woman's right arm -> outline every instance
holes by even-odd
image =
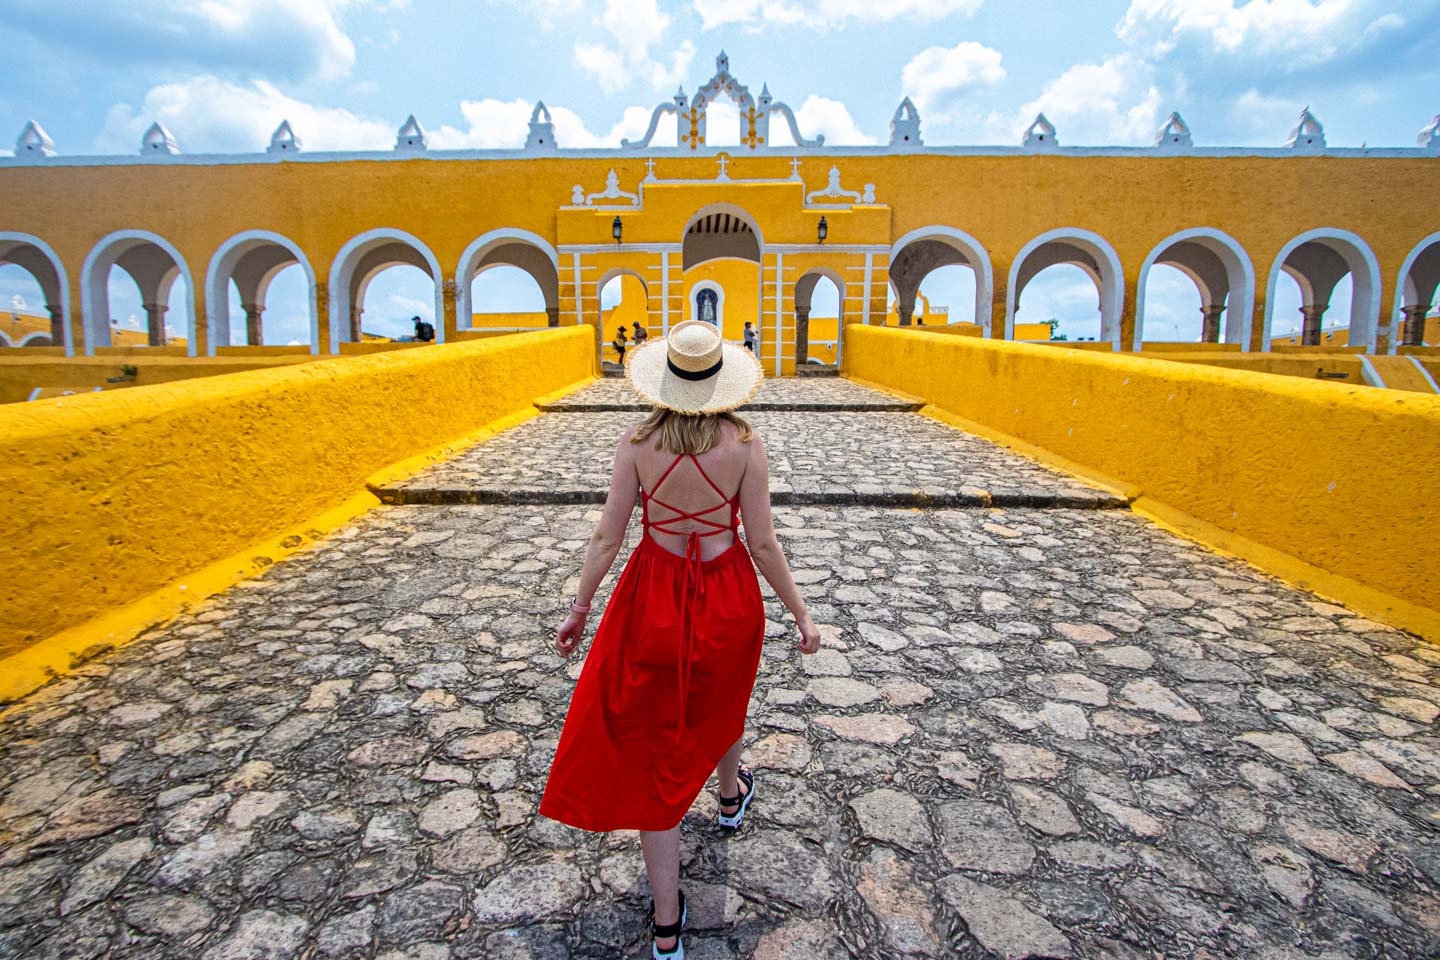
[[[750,457],[742,481],[739,494],[741,514],[748,550],[758,569],[794,617],[801,634],[800,649],[803,654],[815,653],[820,647],[820,634],[796,585],[774,529],[771,511],[767,461],[763,442],[757,434],[748,444]]]

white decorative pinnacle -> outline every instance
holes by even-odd
[[[425,151],[428,147],[427,135],[415,116],[411,114],[400,128],[398,134],[394,150],[404,152],[418,152]]]
[[[300,153],[303,143],[293,130],[287,119],[282,121],[273,133],[266,153],[273,154],[289,154]]]
[[[1157,149],[1163,152],[1179,152],[1188,151],[1193,145],[1191,130],[1178,112],[1172,112],[1166,122],[1157,133],[1155,141]]]
[[[587,195],[581,185],[577,184],[572,187],[571,203],[575,206],[595,206],[595,200],[628,200],[630,203],[603,203],[598,205],[606,207],[623,206],[637,207],[641,205],[639,195],[623,191],[619,188],[617,172],[612,168],[607,175],[605,191]]]
[[[16,140],[15,156],[19,157],[42,158],[52,157],[56,155],[53,141],[36,121],[31,120],[26,125]]]
[[[1417,136],[1417,146],[1433,153],[1440,153],[1440,114],[1437,114],[1426,127],[1421,130]]]
[[[924,145],[921,137],[920,118],[917,109],[908,95],[901,102],[892,117],[890,125],[890,147],[894,149],[914,149]]]
[[[1325,151],[1326,143],[1323,126],[1307,106],[1301,113],[1296,125],[1291,131],[1286,146],[1295,152],[1304,153],[1319,153]]]
[[[806,204],[813,204],[816,198],[833,199],[853,198],[854,203],[874,203],[873,185],[867,184],[866,195],[859,192],[842,189],[840,172],[837,166],[832,166],[829,172],[826,188],[808,193],[805,198]]]
[[[537,101],[529,122],[529,131],[524,149],[528,152],[550,152],[555,150],[557,146],[555,140],[552,118],[549,110],[542,101]]]
[[[157,120],[143,135],[140,151],[142,155],[176,155],[180,153],[176,140],[166,128]]]
[[[1027,149],[1038,150],[1050,150],[1057,149],[1059,145],[1055,126],[1043,114],[1039,113],[1035,120],[1025,132],[1022,145]]]

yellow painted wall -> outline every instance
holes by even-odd
[[[1440,542],[1440,470],[1440,397],[1341,386],[1122,355],[1057,350],[1043,346],[899,332],[855,327],[846,346],[847,371],[859,378],[922,397],[940,409],[1137,487],[1145,500],[1272,552],[1296,558],[1311,569],[1322,592],[1351,585],[1372,614],[1440,638],[1440,579],[1435,576],[1435,545]],[[1294,576],[1297,568],[1276,560],[1282,574]]]
[[[1362,362],[1358,356],[1337,354],[1307,356],[1270,353],[1225,354],[1184,352],[1172,354],[1151,353],[1146,351],[1145,358],[1307,379],[1325,383],[1366,387],[1362,372]],[[1348,374],[1346,378],[1326,379],[1319,376],[1320,372]]]
[[[1051,329],[1048,324],[1038,323],[1021,323],[1017,322],[1014,326],[1014,339],[1024,341],[1051,341]]]
[[[695,309],[695,288],[701,282],[710,281],[719,285],[724,291],[722,336],[728,341],[743,342],[743,328],[746,321],[756,325],[759,321],[760,270],[756,261],[731,258],[721,258],[702,263],[683,273],[683,290],[684,296],[682,320],[698,319]]]
[[[35,387],[90,390],[98,386],[111,390],[178,381],[246,371],[267,369],[311,362],[319,359],[309,354],[243,357],[224,356],[211,358],[147,357],[32,357],[28,349],[0,355],[0,405],[24,401]],[[121,376],[121,364],[137,367],[135,383],[107,383],[108,378]]]
[[[471,319],[471,327],[476,329],[508,328],[512,327],[543,328],[548,327],[548,315],[543,311],[536,312],[490,313],[473,313]]]
[[[0,489],[7,491],[7,528],[17,534],[0,538],[0,568],[13,571],[24,587],[0,593],[0,658],[112,610],[194,570],[307,520],[354,496],[374,471],[529,407],[534,398],[588,377],[594,361],[589,337],[574,328],[336,360],[0,407]]]

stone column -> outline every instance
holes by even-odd
[[[547,316],[547,327],[555,328],[559,326],[559,306],[548,306],[544,309]]]
[[[796,326],[795,364],[798,371],[808,361],[808,342],[809,334],[808,325],[811,306],[795,306]],[[837,337],[839,324],[837,320]]]
[[[435,326],[437,331],[436,342],[450,342],[454,341],[461,325],[457,310],[457,288],[455,280],[443,280],[441,285],[443,316],[437,319]]]
[[[896,306],[899,317],[899,326],[911,326],[914,309],[914,305],[913,301],[906,303],[898,300]]]
[[[1402,307],[1402,312],[1404,316],[1404,327],[1401,345],[1406,346],[1423,346],[1426,323],[1426,316],[1432,305],[1424,305],[1410,305]]]
[[[168,309],[168,304],[150,302],[142,304],[147,316],[148,346],[165,346],[168,341],[164,323],[164,316]]]
[[[349,325],[349,340],[352,342],[360,342],[362,338],[361,333],[362,317],[364,312],[363,307],[352,305],[350,310]]]
[[[51,342],[53,346],[64,346],[64,325],[62,312],[59,306],[46,303],[46,309],[50,317]]]
[[[1307,305],[1300,308],[1304,318],[1301,341],[1301,345],[1321,345],[1321,331],[1323,316],[1328,308],[1328,304],[1322,305]]]
[[[317,281],[315,287],[315,307],[317,320],[316,329],[317,342],[315,348],[318,354],[327,354],[331,351],[330,336],[330,322],[328,284],[326,281]]]
[[[1221,316],[1226,307],[1222,305],[1207,304],[1200,308],[1202,315],[1202,343],[1220,343]]]
[[[265,308],[261,305],[252,303],[242,303],[242,308],[246,317],[246,346],[261,346],[263,341],[263,331],[261,317]]]

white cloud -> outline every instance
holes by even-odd
[[[808,0],[694,0],[694,9],[701,16],[703,28],[707,30],[733,23],[746,24],[768,23],[777,24],[801,24],[838,28],[851,21],[864,22],[885,22],[897,19],[935,20],[954,15],[973,16],[982,4],[982,0]]]
[[[637,78],[647,82],[652,89],[662,89],[677,83],[689,67],[695,55],[695,47],[686,39],[671,51],[668,62],[651,57],[651,48],[659,43],[673,19],[659,10],[656,0],[606,0],[599,23],[610,36],[612,42],[576,42],[574,49],[575,62],[582,70],[594,76],[603,91],[611,93],[624,89]]]
[[[1214,53],[1277,58],[1278,63],[1291,68],[1326,61],[1363,42],[1367,32],[1383,32],[1405,24],[1399,14],[1378,12],[1376,0],[1252,0],[1237,7],[1232,0],[1133,0],[1117,29],[1121,39],[1161,56],[1184,44],[1199,43]]]
[[[810,95],[795,112],[799,131],[803,137],[812,138],[819,134],[825,135],[827,145],[872,145],[878,142],[876,138],[865,134],[854,121],[846,105],[841,101]],[[777,146],[791,143],[788,127],[783,118],[777,115],[771,117],[770,126],[772,143]]]
[[[464,130],[446,124],[428,133],[430,146],[435,149],[497,149],[522,147],[526,139],[533,104],[520,99],[505,101],[487,98],[482,100],[462,102],[460,109],[466,125]],[[556,142],[563,149],[580,149],[618,146],[622,138],[639,138],[648,126],[650,111],[642,107],[632,106],[624,111],[620,120],[604,133],[591,133],[577,113],[565,107],[550,107]]]
[[[237,84],[204,74],[185,81],[158,85],[148,91],[138,111],[127,104],[115,104],[108,113],[104,130],[95,141],[96,148],[103,153],[126,154],[138,152],[143,133],[156,119],[163,123],[175,137],[183,153],[260,152],[268,145],[270,136],[282,120],[288,119],[306,150],[372,150],[392,148],[398,124],[362,117],[343,109],[318,106],[290,98],[270,83]]]
[[[1025,103],[1012,114],[992,113],[988,121],[991,134],[1000,142],[1017,143],[1037,114],[1043,112],[1056,127],[1059,143],[1067,145],[1088,144],[1149,143],[1162,120],[1161,93],[1151,80],[1150,66],[1122,53],[1098,63],[1075,64],[1047,83],[1038,97]]]
[[[32,35],[46,45],[102,63],[193,64],[214,72],[240,72],[294,79],[314,76],[330,78],[346,75],[355,61],[355,45],[338,23],[337,12],[348,0],[126,0],[119,3],[102,0],[7,0],[5,14],[6,26]]]
[[[932,46],[915,55],[902,69],[902,88],[923,114],[931,112],[943,114],[947,105],[960,95],[974,88],[998,84],[1006,78],[1001,52],[972,41],[964,41],[951,48]]]

